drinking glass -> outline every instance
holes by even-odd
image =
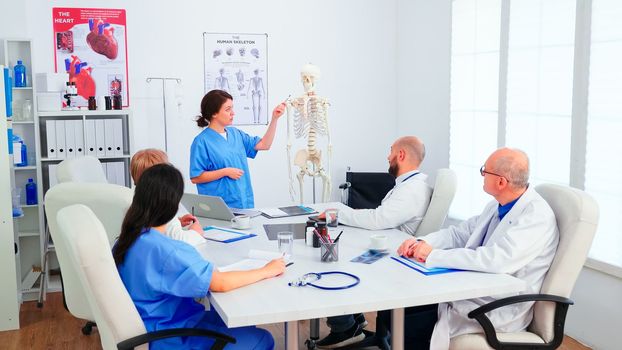
[[[286,258],[288,258],[292,256],[293,252],[293,245],[294,239],[293,232],[285,231],[284,232],[280,232],[277,234],[278,246],[280,252],[283,253]]]

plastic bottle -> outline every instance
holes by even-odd
[[[24,65],[22,64],[22,60],[17,60],[17,64],[14,67],[14,79],[15,87],[25,87],[27,86],[26,77],[26,69]]]
[[[14,161],[14,165],[18,167],[27,166],[27,159],[23,158],[27,156],[26,146],[23,141],[21,137],[13,133],[12,138]]]
[[[26,204],[29,205],[34,205],[38,203],[37,196],[37,186],[34,182],[32,178],[28,178],[28,182],[25,186],[26,192]]]
[[[26,144],[25,144],[22,139],[21,144],[21,163],[15,165],[19,167],[24,167],[28,165],[27,152],[27,148]]]

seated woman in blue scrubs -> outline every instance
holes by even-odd
[[[148,331],[176,328],[202,328],[224,333],[236,338],[237,344],[228,344],[225,349],[274,349],[274,340],[268,331],[253,327],[227,328],[222,320],[214,310],[206,311],[203,305],[193,300],[207,295],[209,291],[224,292],[282,274],[285,268],[283,259],[275,259],[260,269],[245,271],[219,272],[192,247],[186,243],[172,239],[164,235],[167,223],[176,215],[184,187],[182,175],[176,168],[167,164],[158,164],[146,170],[142,175],[136,187],[132,203],[125,216],[118,241],[113,248],[113,256],[122,280],[132,299]],[[150,349],[209,349],[214,339],[205,337],[179,337],[155,341],[150,344]]]
[[[273,110],[271,121],[263,138],[251,136],[236,128],[231,127],[234,115],[232,95],[222,90],[212,90],[205,95],[201,102],[201,114],[197,120],[197,126],[206,127],[193,141],[190,154],[190,176],[192,183],[197,184],[198,194],[217,196],[221,197],[230,208],[254,208],[254,200],[248,165],[247,158],[255,158],[257,151],[270,149],[274,138],[278,119],[285,111],[285,103],[281,103]]]

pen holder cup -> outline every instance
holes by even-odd
[[[339,243],[331,242],[333,243],[327,243],[321,242],[320,257],[321,262],[337,262],[339,259]]]

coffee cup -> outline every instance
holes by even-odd
[[[245,229],[250,228],[250,216],[246,215],[241,215],[235,217],[231,219],[231,225],[233,228],[240,229]]]
[[[378,251],[387,249],[387,241],[388,239],[386,235],[379,234],[375,234],[370,237],[370,242],[369,249],[374,250],[378,250]]]

